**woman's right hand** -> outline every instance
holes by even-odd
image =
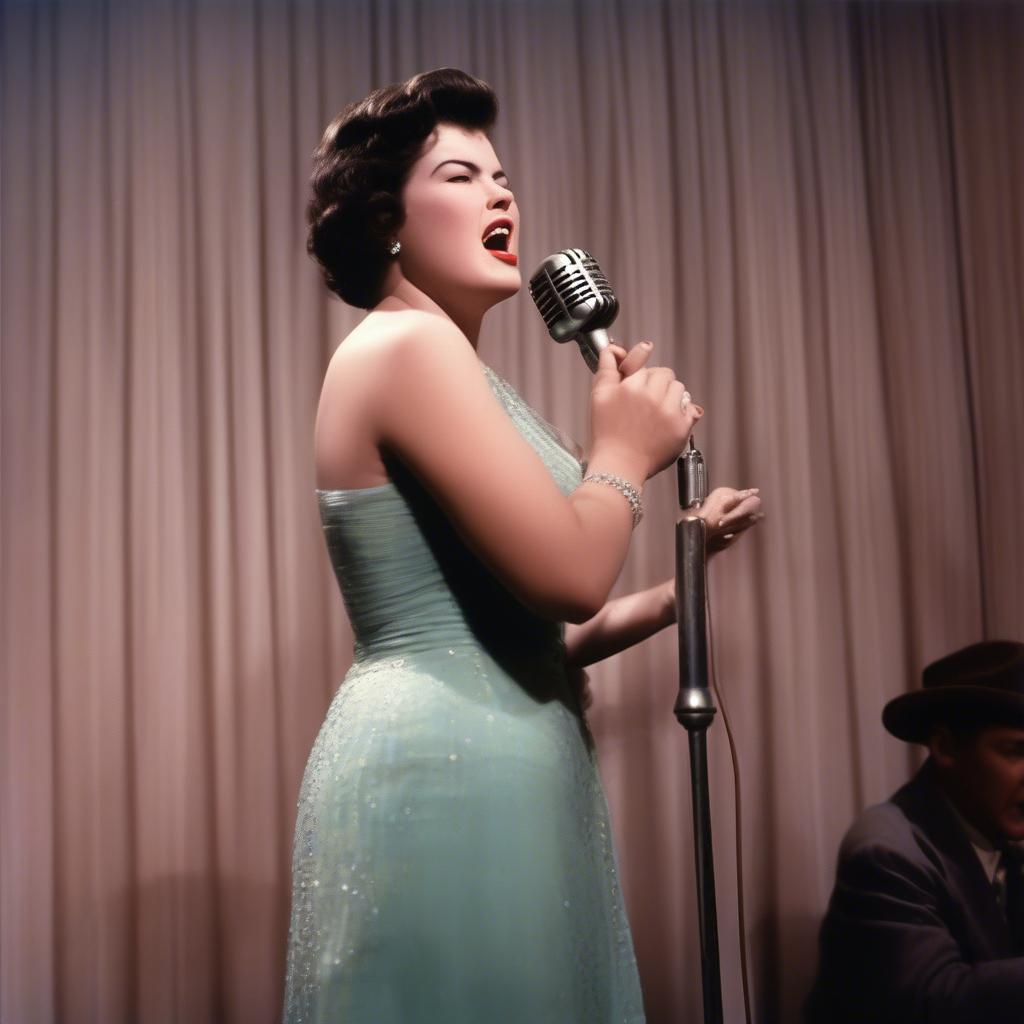
[[[407,310],[373,321],[356,346],[344,353],[346,371],[337,378],[345,384],[333,400],[367,425],[376,448],[402,462],[421,482],[468,547],[525,606],[554,621],[582,622],[593,617],[603,606],[626,558],[633,527],[632,504],[612,487],[578,486],[566,497],[539,453],[525,440],[495,394],[467,337],[447,318],[420,310]],[[621,476],[638,488],[650,473],[667,464],[680,449],[699,411],[680,409],[683,388],[668,371],[640,369],[640,353],[620,373],[613,352],[606,353],[595,389],[596,448],[591,451],[588,472]]]
[[[606,348],[601,353],[592,388],[591,407],[592,440],[591,463],[613,462],[639,485],[672,463],[683,448],[696,422],[703,414],[703,409],[691,401],[685,387],[668,367],[644,368],[630,367],[630,373],[622,374],[613,349]],[[622,361],[623,367],[646,358],[626,356]]]

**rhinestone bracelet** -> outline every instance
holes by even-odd
[[[634,528],[639,524],[643,517],[644,511],[639,491],[629,481],[614,475],[603,473],[589,474],[583,479],[582,483],[593,482],[607,484],[621,493],[628,500],[632,514],[632,524]]]

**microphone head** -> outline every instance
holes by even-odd
[[[618,301],[596,260],[586,250],[571,248],[552,255],[543,261],[531,277],[529,285],[530,292],[552,338],[561,343],[573,340],[580,341],[582,335],[607,328],[614,320],[618,312]]]

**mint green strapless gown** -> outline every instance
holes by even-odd
[[[287,1024],[619,1024],[644,1020],[636,964],[618,880],[606,805],[587,728],[565,670],[561,627],[526,610],[467,549],[423,488],[398,464],[388,466],[393,483],[369,489],[318,492],[327,544],[354,631],[355,659],[332,702],[310,756],[300,792],[293,861],[293,892],[284,1013]],[[566,494],[580,484],[580,464],[510,387],[487,369],[493,392]]]

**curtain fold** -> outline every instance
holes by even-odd
[[[328,297],[303,246],[309,156],[329,118],[372,88],[436,66],[457,65],[492,82],[503,105],[494,138],[521,205],[523,275],[551,251],[578,244],[598,256],[622,303],[614,335],[629,344],[648,336],[708,411],[698,437],[714,482],[761,486],[769,518],[711,568],[713,659],[739,749],[748,948],[757,1021],[793,1021],[810,980],[838,842],[851,817],[905,780],[917,756],[881,730],[881,704],[917,684],[923,663],[969,641],[1024,635],[1024,402],[1024,70],[1024,12],[1010,3],[687,3],[657,0],[251,2],[10,0],[1,8],[0,535],[0,1017],[5,1021],[271,1022],[280,1014],[295,799],[308,750],[350,656],[351,636],[325,554],[313,497],[312,428],[321,377],[331,352],[361,315]],[[675,636],[669,632],[593,670],[593,716],[651,1023],[700,1018],[686,737],[671,715],[676,679]],[[549,343],[525,292],[489,314],[480,353],[552,422],[586,440],[588,377],[574,351]],[[741,1021],[732,772],[721,721],[709,735],[726,1020]],[[674,480],[655,480],[619,591],[651,584],[671,574]]]

